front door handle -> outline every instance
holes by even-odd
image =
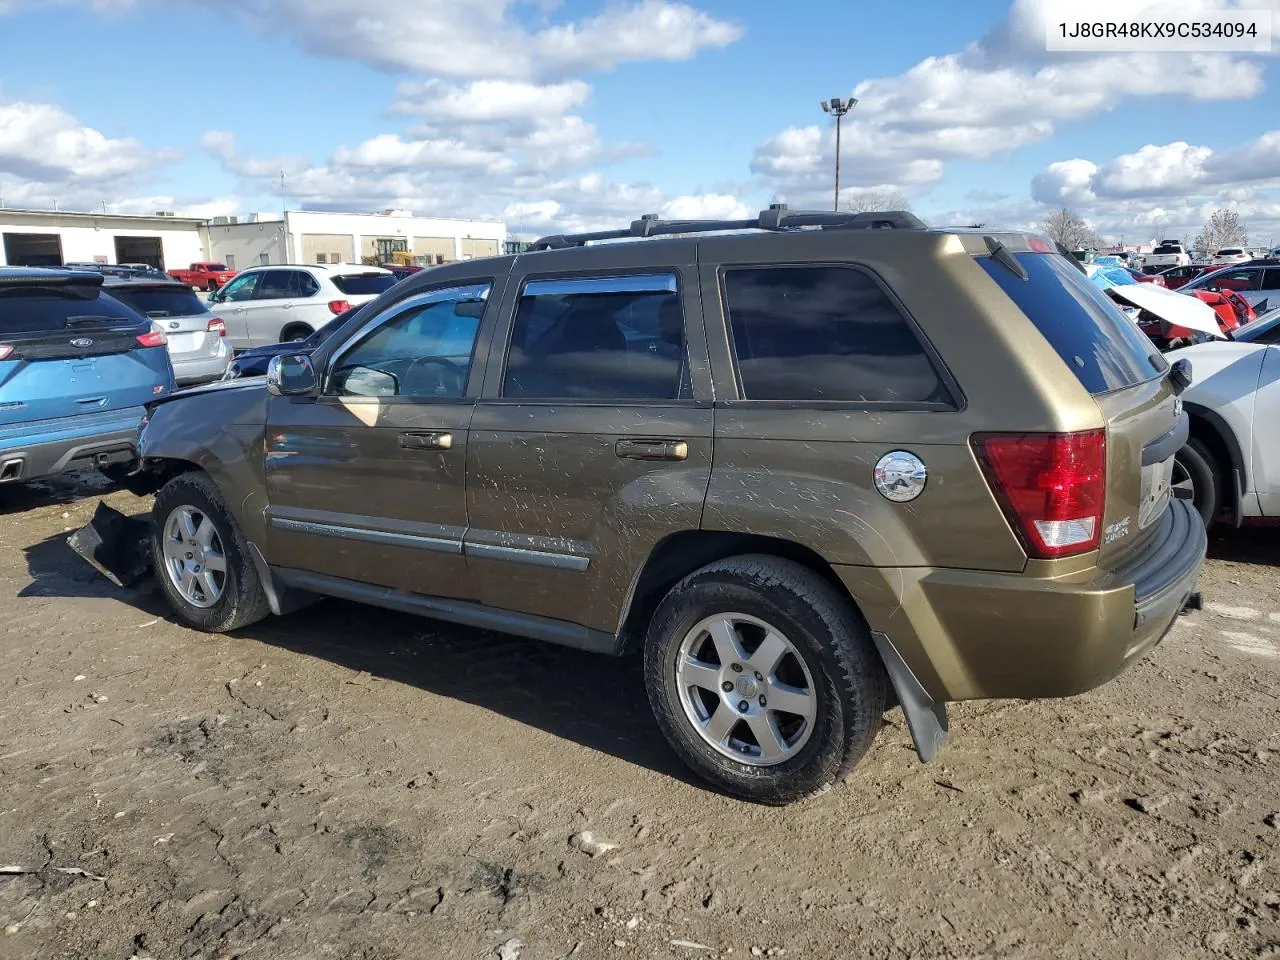
[[[685,461],[688,456],[688,445],[686,441],[671,439],[626,439],[617,441],[615,445],[615,455],[620,458],[653,461]]]
[[[410,432],[398,434],[398,444],[401,448],[413,450],[448,450],[452,448],[453,442],[452,434],[447,432]]]

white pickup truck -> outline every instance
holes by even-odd
[[[1143,260],[1143,273],[1154,274],[1176,266],[1185,266],[1191,264],[1191,258],[1184,244],[1179,240],[1162,240],[1151,254],[1146,255]]]

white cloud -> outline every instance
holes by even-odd
[[[678,196],[664,203],[659,212],[664,219],[677,220],[734,220],[745,219],[756,215],[759,211],[751,207],[735,196],[722,194],[699,194]]]
[[[1006,19],[979,41],[959,51],[926,58],[899,75],[865,80],[852,90],[859,102],[843,123],[842,182],[863,186],[886,181],[904,187],[940,179],[949,160],[986,160],[1053,136],[1061,123],[1083,120],[1132,99],[1172,95],[1199,101],[1248,99],[1263,90],[1263,68],[1260,56],[1229,54],[1048,54],[1044,49],[1045,0],[1014,0]],[[788,129],[758,145],[751,168],[773,191],[813,199],[824,193],[834,164],[834,128],[815,126]],[[1280,9],[1278,0],[1225,3],[1220,0],[1170,0],[1188,10],[1267,5]]]
[[[157,155],[132,138],[110,138],[97,130],[84,124],[54,104],[26,102],[0,102],[0,173],[31,181],[50,183],[92,183],[113,181],[137,173],[153,164],[155,160],[172,160],[172,153]]]
[[[514,12],[518,7],[509,0],[408,0],[398,3],[371,3],[367,0],[221,0],[218,13],[238,13],[258,32],[289,37],[306,49],[325,56],[361,61],[385,70],[428,73],[439,77],[528,79],[561,77],[574,72],[608,71],[628,62],[689,59],[703,49],[725,47],[742,37],[742,27],[673,0],[641,0],[631,4],[613,3],[594,16],[529,29]],[[66,6],[80,4],[102,10],[170,10],[182,7],[209,7],[205,0],[52,0]],[[543,17],[552,11],[544,4]]]
[[[546,85],[506,80],[478,80],[460,87],[437,78],[422,82],[404,82],[397,87],[397,99],[392,108],[395,113],[416,115],[428,121],[447,121],[463,123],[481,123],[499,121],[524,122],[556,118],[586,103],[591,93],[591,85],[579,80]]]

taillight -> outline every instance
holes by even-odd
[[[144,347],[154,347],[165,346],[167,343],[167,335],[162,331],[154,330],[147,333],[138,335],[136,338],[137,343]]]
[[[0,360],[4,360],[13,352],[14,348],[11,344],[0,344]]]
[[[1105,501],[1106,463],[1106,433],[1103,429],[1063,434],[974,434],[972,446],[990,485],[1006,517],[1031,558],[1054,559],[1087,552],[1099,547]]]
[[[328,307],[335,316],[351,310],[351,306],[349,302],[345,300],[336,300],[328,302]]]
[[[225,337],[226,333],[226,328],[225,323],[222,319],[214,317],[210,319],[207,325],[207,332],[214,333],[221,337]]]

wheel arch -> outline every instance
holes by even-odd
[[[289,340],[288,334],[297,331],[305,331],[305,336],[309,336],[316,331],[310,324],[302,321],[291,321],[282,326],[278,342],[283,343]]]
[[[1189,418],[1190,437],[1199,441],[1211,454],[1222,471],[1224,494],[1223,502],[1230,510],[1238,526],[1243,517],[1243,492],[1249,485],[1250,480],[1246,461],[1236,435],[1224,418],[1215,411],[1194,402],[1185,402],[1184,408]]]
[[[811,570],[830,584],[862,615],[856,600],[828,563],[812,549],[793,541],[762,535],[692,529],[670,534],[657,543],[639,570],[634,574],[619,620],[618,633],[620,654],[637,651],[643,642],[646,627],[658,605],[669,590],[684,577],[713,562],[744,554],[768,555],[791,560]]]

